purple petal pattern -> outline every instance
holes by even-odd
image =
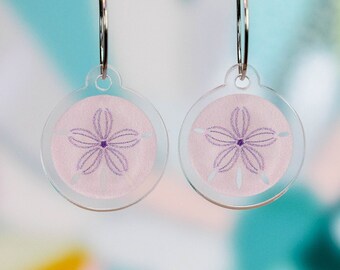
[[[219,153],[215,159],[212,167],[220,173],[226,172],[232,169],[240,158],[241,160],[247,170],[254,174],[258,174],[265,169],[265,160],[264,158],[257,148],[267,147],[273,144],[278,140],[278,136],[275,130],[265,127],[257,128],[249,132],[251,121],[251,115],[246,107],[236,107],[232,112],[229,118],[231,130],[225,128],[220,126],[214,126],[210,127],[205,130],[205,137],[209,143],[215,146],[224,147],[224,150]]]
[[[231,115],[230,121],[233,131],[237,137],[244,137],[248,130],[250,122],[250,115],[247,109],[244,106],[241,110],[238,106],[237,108],[235,108]]]
[[[83,149],[90,148],[91,148],[99,144],[98,143],[96,136],[96,135],[89,131],[84,129],[72,129],[70,132],[71,136],[68,138],[71,143],[75,146],[79,148],[85,148]]]
[[[212,144],[218,146],[226,146],[234,144],[237,140],[237,139],[231,132],[226,129],[222,127],[215,126],[213,127],[208,128],[205,134],[207,140]]]
[[[238,147],[234,146],[232,146],[222,151],[216,158],[214,162],[214,169],[216,169],[221,173],[229,171],[234,165],[237,161],[239,157],[239,151]]]
[[[95,113],[93,117],[93,121],[94,129],[97,135],[100,139],[107,139],[107,138],[111,132],[112,127],[113,119],[111,112],[106,108],[107,109],[98,109]]]
[[[128,162],[125,156],[119,151],[113,148],[109,147],[108,146],[106,153],[105,152],[105,157],[107,165],[114,174],[122,176],[124,172],[128,171]]]
[[[123,129],[116,132],[112,132],[113,126],[113,116],[111,112],[108,108],[99,108],[94,114],[92,119],[93,131],[81,128],[75,128],[70,130],[70,134],[68,137],[69,142],[78,148],[86,150],[77,162],[76,169],[82,172],[82,174],[87,175],[94,173],[99,167],[104,159],[108,168],[116,175],[121,176],[128,171],[129,167],[128,161],[124,154],[117,149],[124,149],[134,147],[140,142],[141,138],[140,134],[136,130],[127,128],[128,129]]]
[[[87,152],[82,156],[78,162],[77,167],[77,169],[82,171],[85,175],[93,173],[95,171],[96,171],[100,164],[103,156],[103,150],[95,148]]]
[[[246,140],[249,145],[257,147],[261,147],[268,146],[274,143],[277,139],[276,136],[275,138],[276,133],[275,131],[269,128],[259,128],[250,133],[247,137]]]
[[[264,170],[264,159],[260,153],[253,148],[251,147],[246,146],[241,149],[241,155],[243,162],[247,169],[253,173],[257,174],[259,171]]]
[[[137,131],[130,129],[125,129],[120,131],[119,131],[114,134],[107,140],[109,145],[116,148],[129,148],[134,146],[139,143],[140,139],[139,133]]]

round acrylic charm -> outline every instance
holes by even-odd
[[[261,85],[258,75],[253,68],[249,67],[246,79],[242,82],[240,79],[238,66],[233,66],[227,74],[225,84],[213,90],[199,100],[191,109],[186,117],[181,130],[179,149],[182,167],[187,178],[196,191],[211,202],[227,208],[243,209],[252,208],[264,205],[273,201],[285,193],[296,177],[299,172],[303,162],[305,145],[303,128],[299,118],[293,109],[274,91]]]
[[[50,116],[46,124],[42,139],[42,159],[45,170],[55,188],[70,201],[79,206],[90,210],[107,211],[121,209],[136,203],[144,197],[155,187],[162,175],[166,164],[168,153],[168,143],[166,130],[159,114],[149,102],[132,91],[122,88],[119,74],[110,68],[106,80],[102,80],[99,67],[89,73],[85,87],[72,93],[57,106]]]

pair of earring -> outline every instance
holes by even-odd
[[[259,76],[253,68],[248,65],[249,17],[247,0],[243,0],[243,9],[241,0],[237,0],[237,32],[238,64],[229,70],[224,84],[203,96],[191,109],[185,118],[180,135],[179,152],[182,167],[187,179],[196,191],[211,202],[221,206],[237,209],[253,208],[267,204],[284,194],[296,177],[302,165],[304,154],[304,134],[301,122],[293,109],[274,91],[260,84]],[[156,185],[160,179],[166,166],[168,154],[168,144],[167,131],[160,115],[150,103],[138,94],[123,87],[118,73],[108,66],[108,25],[106,0],[99,0],[100,16],[100,66],[92,70],[87,77],[85,87],[73,93],[62,101],[51,114],[44,129],[42,140],[42,159],[44,168],[55,188],[67,199],[77,205],[90,210],[105,211],[122,209],[136,203],[146,196]],[[241,33],[241,21],[244,21],[244,34]]]

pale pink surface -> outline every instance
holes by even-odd
[[[307,182],[309,183],[315,192],[322,200],[324,202],[330,205],[335,205],[339,201],[340,197],[340,183],[339,179],[340,171],[339,162],[340,136],[340,123],[339,119],[334,125],[334,127],[329,127],[328,132],[320,141],[320,145],[317,146],[320,147],[314,157],[311,166],[309,166],[309,170],[308,174],[310,181]]]
[[[194,167],[205,183],[217,191],[228,196],[242,197],[255,195],[265,191],[277,183],[286,171],[291,160],[293,139],[290,127],[282,112],[271,103],[261,98],[250,95],[231,95],[219,99],[212,103],[203,110],[195,121],[191,131],[189,146],[190,156]],[[256,173],[248,171],[240,156],[231,169],[225,172],[218,172],[214,174],[214,162],[216,158],[226,147],[217,146],[210,143],[205,136],[208,128],[216,126],[220,126],[230,131],[233,131],[230,121],[232,113],[237,108],[247,108],[250,116],[250,122],[248,130],[248,134],[254,130],[260,128],[269,128],[275,131],[274,138],[275,142],[268,146],[255,148],[262,156],[264,160],[264,168]],[[242,183],[237,183],[238,170],[242,172]],[[270,183],[266,183],[263,179],[264,174]],[[288,136],[278,136],[283,133],[288,133]]]
[[[122,197],[138,187],[144,182],[151,172],[154,164],[156,153],[156,136],[152,125],[144,113],[137,107],[128,101],[118,97],[114,97],[107,95],[89,97],[73,105],[61,118],[56,125],[51,145],[52,156],[55,167],[61,179],[67,183],[73,190],[79,193],[92,198],[107,199]],[[77,169],[77,164],[82,155],[89,150],[79,148],[70,143],[69,138],[72,129],[79,128],[89,130],[94,132],[93,121],[93,117],[97,110],[106,108],[111,111],[113,120],[112,133],[125,129],[132,129],[137,131],[140,135],[140,142],[133,147],[119,150],[125,156],[128,163],[128,171],[123,173],[123,175],[116,175],[109,169],[104,158],[103,158],[99,167],[91,174],[85,175]]]

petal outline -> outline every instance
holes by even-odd
[[[128,162],[126,158],[121,152],[116,149],[115,149],[112,147],[107,147],[105,153],[106,164],[113,173],[120,176],[123,175],[124,172],[128,171]]]
[[[239,157],[239,148],[235,146],[231,146],[219,153],[215,160],[214,161],[214,167],[216,170],[217,168],[220,173],[229,171],[229,170],[233,168]]]
[[[77,165],[77,169],[82,171],[83,174],[86,175],[90,174],[97,170],[101,162],[103,155],[103,150],[99,148],[94,148],[84,154],[83,155],[79,160]]]
[[[222,127],[218,126],[214,126],[209,128],[208,128],[205,133],[205,136],[208,141],[212,144],[218,146],[227,146],[236,142],[237,139],[236,138],[234,134],[228,130]]]
[[[123,129],[113,134],[108,140],[108,145],[115,148],[130,148],[138,144],[141,140],[139,134],[136,130],[130,129]]]

